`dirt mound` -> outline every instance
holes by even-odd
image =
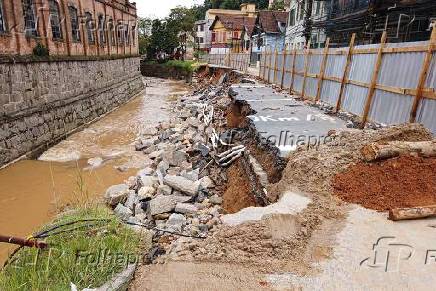
[[[287,166],[283,173],[283,177],[280,182],[270,187],[270,192],[278,196],[292,186],[304,192],[309,192],[315,194],[330,195],[332,191],[331,183],[334,177],[337,173],[345,171],[352,164],[362,162],[362,157],[360,151],[362,147],[370,143],[385,141],[424,141],[433,139],[431,133],[421,125],[417,124],[405,124],[377,130],[346,130],[338,132],[332,136],[333,140],[332,142],[321,146],[317,149],[296,151],[289,156],[289,161]]]
[[[372,164],[360,163],[352,166],[344,172],[337,175],[333,182],[334,193],[342,199],[348,202],[360,204],[367,208],[383,211],[393,208],[423,206],[436,204],[436,158],[426,159],[418,157],[407,156],[403,156],[398,158],[388,160],[383,162]]]

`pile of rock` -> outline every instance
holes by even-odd
[[[105,199],[106,203],[111,206],[119,217],[136,229],[146,228],[155,230],[155,241],[160,248],[162,244],[168,245],[181,236],[198,237],[204,237],[220,223],[222,199],[217,185],[223,184],[223,171],[218,173],[210,155],[211,148],[208,144],[212,126],[205,123],[202,109],[205,102],[221,93],[219,89],[209,89],[195,95],[181,97],[174,107],[174,117],[168,122],[160,123],[158,127],[145,130],[135,146],[137,151],[142,151],[152,162],[150,166],[139,171],[136,176],[129,178],[125,184],[113,186],[106,190]]]

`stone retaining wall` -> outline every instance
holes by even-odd
[[[8,63],[0,64],[0,166],[12,161],[25,154],[51,145],[66,137],[68,133],[104,114],[127,101],[142,91],[144,87],[139,69],[139,58],[127,58],[125,59],[94,61],[71,61]]]

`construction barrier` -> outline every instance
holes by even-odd
[[[245,72],[247,71],[250,61],[250,53],[228,53],[226,54],[208,54],[201,57],[200,60],[208,63],[209,64],[224,67],[226,67],[240,71]]]
[[[436,133],[436,29],[433,29],[430,41],[407,43],[386,43],[386,33],[383,34],[380,44],[354,46],[355,34],[351,39],[349,47],[341,48],[329,48],[329,39],[324,49],[287,50],[281,51],[271,48],[265,49],[262,53],[259,77],[267,82],[278,86],[304,98],[327,103],[339,110],[347,111],[361,117],[363,127],[369,120],[388,125],[409,122],[418,122],[423,124],[434,133]]]

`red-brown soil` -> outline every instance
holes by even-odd
[[[436,204],[436,158],[428,159],[410,156],[401,156],[401,157],[373,164],[361,163],[350,166],[346,171],[336,175],[333,181],[334,193],[342,199],[348,202],[359,204],[367,208],[382,211],[388,210],[392,208],[402,208],[432,205]]]

